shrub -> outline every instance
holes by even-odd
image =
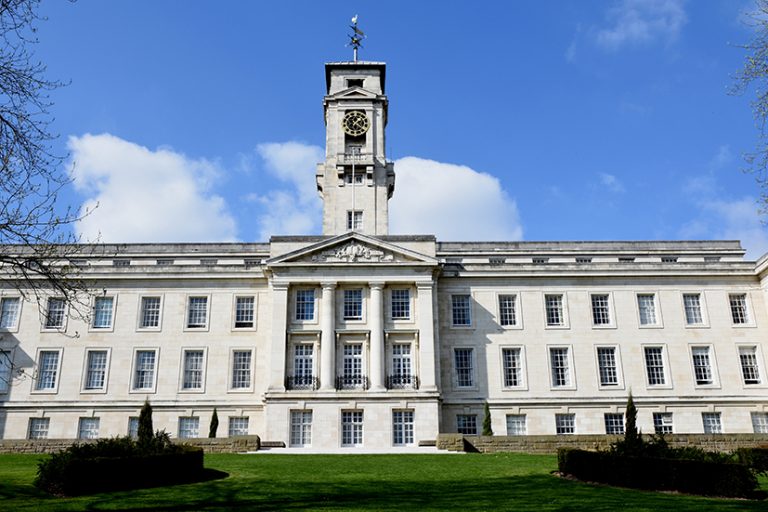
[[[216,438],[217,431],[219,424],[218,416],[216,408],[214,407],[210,424],[209,433],[208,438]]]
[[[153,439],[153,432],[152,409],[148,400],[146,400],[140,411],[138,423],[138,430],[137,435],[139,444],[147,444]]]
[[[491,416],[489,408],[489,404],[485,401],[484,408],[484,417],[482,429],[482,436],[493,436],[493,433],[491,421]]]
[[[748,466],[756,473],[768,474],[768,448],[739,448],[733,453],[739,462]]]

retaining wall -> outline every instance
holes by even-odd
[[[173,442],[186,444],[203,448],[205,453],[237,453],[259,450],[259,436],[252,435],[227,438],[215,438],[173,439]],[[96,442],[92,440],[65,439],[42,439],[38,440],[0,440],[0,453],[52,453],[68,447],[75,443],[87,443]]]

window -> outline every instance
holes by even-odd
[[[161,258],[156,260],[156,265],[165,266],[174,264],[174,259],[168,258]]]
[[[363,84],[364,80],[362,79],[347,79],[347,87],[363,87]]]
[[[640,326],[649,326],[658,325],[658,320],[656,310],[655,294],[638,294],[637,298]]]
[[[150,390],[154,388],[154,382],[156,358],[156,350],[137,350],[135,354],[135,361],[133,387],[134,390]]]
[[[473,364],[473,349],[469,348],[454,348],[454,357],[457,387],[474,387]]]
[[[556,430],[556,434],[575,434],[575,414],[555,414]]]
[[[760,384],[761,382],[760,370],[758,365],[757,350],[757,346],[741,346],[739,349],[739,355],[743,381],[745,385],[756,384]]]
[[[598,347],[597,352],[599,376],[600,386],[618,386],[619,382],[616,354],[616,347]]]
[[[199,437],[199,417],[191,416],[189,417],[179,417],[178,436],[181,439],[195,438]]]
[[[532,261],[534,264],[544,264],[548,263],[549,259],[550,258],[544,257],[534,257],[533,256]]]
[[[599,326],[602,325],[611,325],[611,319],[609,302],[610,298],[608,294],[593,294],[591,297],[592,315],[593,325]]]
[[[251,370],[252,350],[234,350],[232,354],[232,389],[248,389],[251,385]]]
[[[59,329],[64,326],[65,312],[65,301],[60,298],[49,298],[47,304],[47,311],[45,321],[45,329]]]
[[[592,258],[590,257],[576,257],[575,260],[576,263],[583,264],[590,263],[592,262]]]
[[[313,321],[315,313],[315,289],[298,289],[296,292],[296,320],[301,321]]]
[[[702,413],[702,418],[704,430],[704,434],[719,434],[723,433],[721,421],[721,414],[718,412],[714,413]]]
[[[297,344],[294,348],[294,364],[293,389],[310,389],[314,388],[314,360],[313,356],[314,348],[312,344]]]
[[[46,439],[48,436],[50,422],[50,418],[29,418],[28,435],[28,439],[32,440],[37,439]]]
[[[248,435],[249,429],[249,417],[229,417],[228,435],[229,437],[242,436]]]
[[[84,389],[90,391],[105,389],[108,354],[107,350],[90,350],[87,352],[86,365],[86,372]]]
[[[107,329],[112,328],[114,297],[96,297],[94,301],[94,310],[92,324],[92,329]]]
[[[733,324],[738,325],[744,325],[750,323],[747,306],[747,301],[746,294],[729,294],[729,300],[731,313]]]
[[[552,387],[566,387],[571,385],[571,380],[569,364],[569,348],[550,348],[551,377]]]
[[[697,293],[693,294],[684,294],[683,297],[686,322],[687,325],[703,325],[704,322],[702,312],[701,299],[701,295]]]
[[[471,325],[471,308],[470,295],[466,294],[460,295],[452,295],[452,324],[455,326],[467,326]]]
[[[111,263],[116,267],[123,267],[130,266],[131,262],[129,259],[116,259]]]
[[[457,414],[457,432],[461,434],[470,435],[477,435],[477,415],[469,414]]]
[[[392,289],[391,294],[391,316],[393,320],[406,320],[410,319],[410,290],[406,288],[404,289]]]
[[[304,447],[311,446],[312,410],[295,410],[291,412],[290,445],[296,447]]]
[[[140,328],[149,329],[160,327],[160,321],[161,299],[160,297],[141,297],[141,307]]]
[[[0,393],[8,393],[10,387],[12,375],[12,367],[13,369],[11,351],[0,351]]]
[[[100,420],[98,417],[82,417],[79,419],[78,432],[78,439],[97,439],[99,430]]]
[[[361,230],[363,227],[363,212],[359,210],[348,210],[347,213],[347,230]],[[356,180],[356,183],[362,183],[362,172],[360,175],[359,181]],[[351,181],[351,174],[350,179]],[[354,177],[357,178],[357,176]]]
[[[5,297],[0,300],[0,329],[4,329],[11,330],[17,328],[19,315],[20,303],[20,297]]]
[[[255,297],[250,297],[236,297],[235,302],[235,328],[254,328]]]
[[[498,299],[499,303],[499,321],[502,326],[517,326],[517,320],[516,295],[499,295]]]
[[[526,435],[527,433],[526,415],[522,414],[512,415],[511,414],[506,416],[507,435]]]
[[[546,325],[549,326],[564,326],[565,324],[563,302],[563,295],[557,294],[547,294],[545,297]]]
[[[363,411],[342,411],[342,446],[361,446],[363,443]]]
[[[653,417],[654,428],[655,434],[673,434],[673,413],[666,413],[654,412]]]
[[[399,446],[410,445],[414,443],[414,414],[413,410],[401,410],[397,411],[393,411],[393,445]]]
[[[605,413],[604,416],[605,430],[606,434],[620,435],[624,435],[624,415],[621,413]]]
[[[35,389],[39,391],[44,390],[55,390],[57,386],[57,379],[59,367],[60,352],[55,350],[43,350],[39,352],[37,380]]]
[[[694,371],[695,381],[697,385],[710,385],[714,383],[710,355],[710,347],[707,346],[703,347],[691,347],[692,357],[692,362]]]
[[[522,373],[521,352],[521,348],[503,348],[502,351],[503,369],[504,387],[518,387],[522,385]]]
[[[664,368],[663,349],[662,347],[644,347],[644,353],[648,385],[652,386],[659,385],[665,385],[666,381]]]
[[[664,263],[674,263],[678,262],[678,257],[676,256],[662,256],[661,258],[661,262]]]
[[[751,412],[751,419],[754,433],[764,434],[768,433],[768,413]]]
[[[390,388],[401,388],[412,384],[412,365],[411,344],[399,343],[392,345],[392,374],[389,385]]]
[[[343,369],[341,387],[356,387],[364,384],[364,380],[362,370],[362,343],[352,343],[343,345]]]
[[[204,350],[185,350],[183,353],[183,373],[182,390],[201,390],[203,386],[204,356]]]
[[[207,324],[207,309],[208,297],[189,297],[188,301],[188,305],[187,328],[193,329],[194,328],[206,328]]]
[[[346,320],[362,320],[362,289],[348,289],[343,291],[344,300],[343,307],[343,318]]]
[[[128,418],[128,431],[127,436],[133,439],[138,439],[138,434],[139,416],[132,416]]]
[[[344,172],[344,182],[350,185],[352,184],[359,185],[363,184],[364,180],[365,171],[358,170],[353,174],[351,169]],[[353,160],[355,161],[359,161],[362,153],[362,146],[356,145],[348,144],[346,145],[345,158],[349,161]],[[348,227],[349,225],[349,216],[352,212],[348,211]],[[359,211],[355,213],[361,214],[362,212]],[[352,229],[350,226],[346,229]]]

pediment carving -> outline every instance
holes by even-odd
[[[315,253],[310,256],[309,261],[321,263],[348,263],[361,262],[368,263],[404,261],[402,258],[398,259],[393,252],[362,244],[355,240],[353,240],[345,244],[333,247],[327,250]]]

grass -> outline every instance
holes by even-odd
[[[514,454],[408,455],[242,455],[206,455],[206,466],[230,474],[227,478],[200,483],[126,492],[109,493],[75,498],[55,498],[38,491],[32,484],[40,455],[0,455],[0,502],[3,510],[14,512],[56,510],[149,510],[155,511],[255,509],[262,510],[286,509],[291,510],[516,510],[559,511],[584,510],[707,511],[725,510],[729,511],[768,510],[768,502],[711,499],[689,496],[656,493],[589,485],[558,478],[549,474],[557,467],[555,456]],[[768,479],[761,478],[761,488],[768,491]]]

